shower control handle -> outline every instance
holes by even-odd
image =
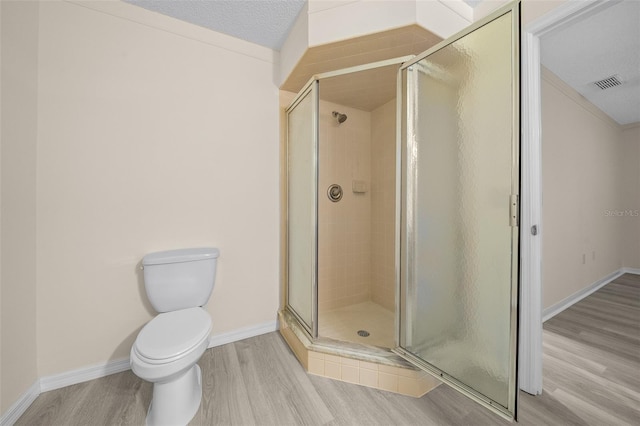
[[[337,184],[333,184],[328,187],[327,191],[327,195],[329,199],[333,202],[337,202],[340,201],[343,195],[343,191],[341,186]]]

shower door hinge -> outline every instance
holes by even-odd
[[[515,227],[519,226],[519,196],[516,194],[510,194],[510,226]]]

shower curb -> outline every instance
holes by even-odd
[[[349,348],[344,349],[312,342],[299,327],[295,318],[285,311],[279,311],[280,333],[296,357],[307,373],[336,380],[409,396],[419,398],[443,383],[425,371],[416,369],[401,358],[391,352],[380,349],[374,350],[374,354],[363,354]]]

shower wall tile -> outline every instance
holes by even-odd
[[[318,302],[320,312],[370,300],[371,296],[371,191],[361,194],[352,192],[352,180],[363,180],[371,187],[371,116],[369,112],[321,101],[319,119],[319,147],[318,254]],[[327,187],[332,184],[340,184],[343,189],[343,198],[337,203],[331,202],[326,195]],[[339,125],[332,115],[332,110],[347,114],[347,120]],[[322,95],[322,83],[319,89]]]
[[[398,375],[385,373],[379,370],[378,381],[378,387],[383,390],[386,390],[392,392],[398,392]]]
[[[341,378],[341,365],[337,363],[331,362],[325,360],[325,372],[324,376],[327,377],[334,379],[340,380]]]
[[[324,354],[324,357],[325,361],[333,363],[340,364],[341,362],[341,357],[336,355],[328,354]]]
[[[378,364],[370,362],[364,361],[359,361],[359,367],[363,369],[374,370],[378,371]]]
[[[378,371],[365,369],[360,369],[359,383],[365,386],[376,388],[378,387]]]
[[[320,105],[319,177],[318,270],[319,308],[321,312],[371,300],[390,310],[395,309],[395,142],[395,100],[391,100],[371,113],[322,101]],[[327,200],[326,189],[335,182],[343,187],[343,198],[338,204]],[[367,184],[368,189],[364,194],[352,192],[353,179],[362,180]],[[331,114],[333,110],[348,114],[348,120],[339,125]]]
[[[323,376],[325,375],[325,362],[324,360],[312,357],[310,352],[310,354],[308,360],[308,372],[312,374]]]
[[[373,301],[390,310],[395,310],[395,218],[396,128],[395,124],[396,116],[396,100],[394,99],[371,112],[372,132],[371,187],[371,297]]]
[[[417,380],[399,375],[398,380],[398,391],[405,391],[402,393],[419,393],[419,386]]]
[[[341,380],[346,382],[358,384],[359,382],[359,371],[358,367],[351,366],[347,365],[341,365]]]
[[[419,397],[438,386],[441,382],[423,371],[390,366],[368,362],[342,356],[321,353],[310,350],[308,354],[308,373],[347,382],[410,396]]]

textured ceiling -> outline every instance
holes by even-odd
[[[307,0],[124,0],[125,2],[178,19],[270,48],[276,50],[280,50],[297,17]],[[469,6],[475,7],[484,0],[462,0]]]
[[[636,0],[627,0],[611,6],[568,27],[543,37],[541,47],[541,62],[550,70],[592,103],[621,125],[640,122],[640,3]],[[623,84],[603,91],[592,83],[611,76],[616,74]]]
[[[279,51],[296,19],[307,0],[124,0],[124,1],[144,8],[153,11],[226,34]]]

